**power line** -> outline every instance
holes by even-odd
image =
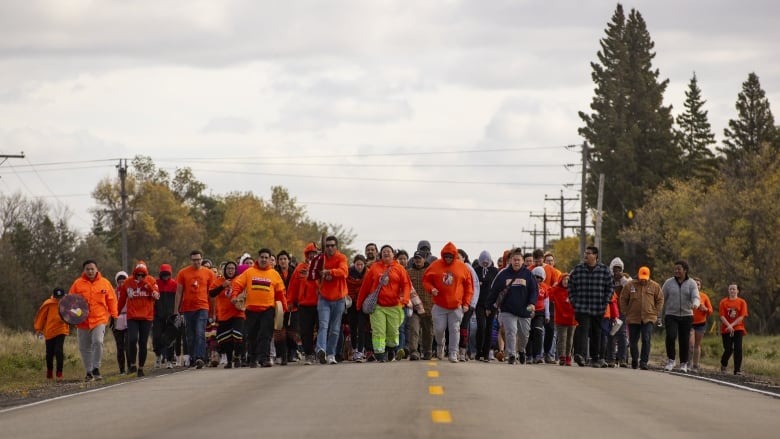
[[[344,207],[371,208],[401,209],[408,210],[424,210],[445,211],[468,212],[482,212],[505,213],[526,213],[531,212],[528,210],[504,209],[478,208],[466,208],[448,207],[426,206],[387,205],[356,203],[344,203],[324,202],[314,201],[316,202],[300,201],[301,204],[312,205],[320,205]]]

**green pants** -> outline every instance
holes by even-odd
[[[370,316],[370,320],[372,335],[372,342],[375,353],[383,353],[386,347],[397,347],[399,343],[399,328],[403,321],[404,311],[400,305],[389,307],[385,307],[377,305],[374,311]]]

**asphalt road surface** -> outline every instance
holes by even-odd
[[[0,438],[9,438],[253,438],[353,438],[467,438],[518,437],[543,438],[597,438],[620,437],[661,439],[682,438],[777,438],[780,430],[780,400],[769,396],[666,373],[625,369],[600,369],[546,365],[516,365],[474,362],[453,364],[439,361],[402,362],[303,366],[299,364],[252,369],[202,369],[157,376],[0,412]]]

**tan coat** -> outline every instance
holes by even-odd
[[[628,282],[623,288],[619,297],[619,307],[621,314],[625,315],[625,319],[627,324],[655,323],[663,308],[664,296],[659,284],[651,280],[641,280],[635,279]]]

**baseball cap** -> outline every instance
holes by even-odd
[[[424,258],[424,253],[420,251],[415,251],[413,257],[416,258]]]
[[[643,280],[648,280],[650,277],[650,270],[647,266],[643,266],[639,268],[638,273],[638,279]]]

